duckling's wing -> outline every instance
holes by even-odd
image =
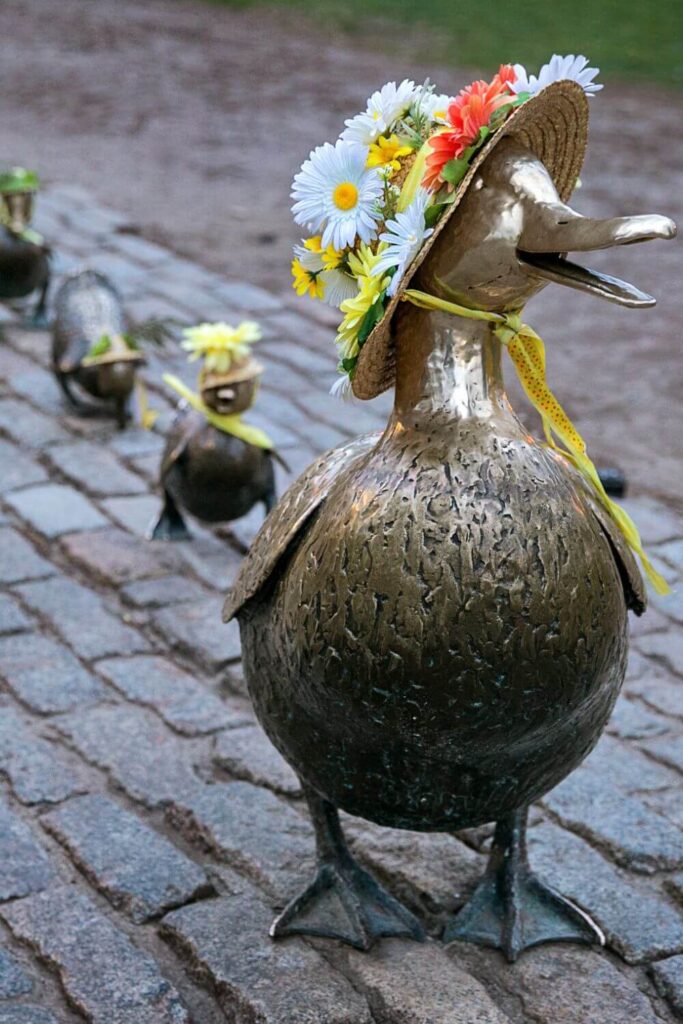
[[[380,434],[374,433],[363,436],[323,454],[292,484],[265,520],[242,564],[236,580],[225,602],[223,617],[226,622],[235,616],[246,603],[254,597],[272,575],[280,560],[314,513],[326,498],[331,486],[341,471],[364,456],[377,444]]]
[[[647,594],[646,587],[634,556],[623,535],[612,518],[602,504],[596,499],[588,488],[584,485],[583,490],[587,505],[594,516],[597,520],[609,543],[621,578],[627,607],[640,617],[646,609],[647,605]]]

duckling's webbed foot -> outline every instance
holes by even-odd
[[[174,500],[168,491],[164,490],[164,502],[163,507],[157,519],[153,522],[148,530],[148,538],[152,540],[179,541],[191,539],[191,535],[179,510]]]
[[[366,952],[381,936],[397,936],[423,940],[425,935],[417,918],[377,883],[354,859],[348,849],[342,832],[337,810],[333,805],[305,787],[310,810],[316,832],[318,864],[314,880],[301,894],[293,899],[273,923],[270,932],[272,938],[301,934],[338,939]]]
[[[486,873],[471,898],[447,926],[444,935],[445,942],[460,940],[501,949],[509,962],[514,962],[525,949],[550,941],[567,941],[604,945],[604,937],[599,929],[586,914],[536,877],[529,866],[526,850],[526,827],[528,808],[523,808],[498,821]]]

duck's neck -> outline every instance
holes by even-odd
[[[503,416],[517,423],[505,393],[501,364],[501,346],[488,323],[471,320],[435,311],[427,311],[411,307],[401,315],[396,340],[396,378],[395,401],[391,424],[407,429],[432,429],[435,424]]]

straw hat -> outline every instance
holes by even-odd
[[[93,355],[88,355],[82,359],[82,365],[86,367],[104,365],[128,361],[139,363],[145,363],[146,359],[143,353],[136,349],[131,347],[122,335],[112,335],[109,339],[109,346],[106,351]]]
[[[456,189],[455,200],[443,214],[435,229],[407,270],[395,295],[388,304],[383,317],[371,332],[360,350],[352,382],[353,393],[358,399],[372,399],[395,384],[395,356],[392,331],[392,318],[403,293],[463,198],[479,167],[503,138],[512,136],[539,158],[550,173],[562,201],[568,200],[576,184],[584,159],[588,135],[588,103],[583,87],[574,81],[562,80],[551,84],[517,108],[476,155],[467,173]]]
[[[263,366],[256,360],[252,358],[243,361],[234,362],[226,372],[218,372],[214,370],[202,370],[200,376],[200,388],[205,389],[213,389],[235,383],[246,382],[260,376],[263,372]]]

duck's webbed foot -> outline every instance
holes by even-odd
[[[455,940],[466,941],[501,949],[509,962],[514,962],[522,951],[545,942],[573,941],[588,944],[605,944],[602,932],[585,913],[535,876],[528,863],[526,851],[526,822],[529,808],[523,808],[498,821],[486,873],[469,901],[447,926],[444,935],[446,943]]]
[[[417,918],[377,883],[370,874],[358,865],[349,851],[342,832],[336,807],[306,788],[306,794],[317,837],[317,868],[314,880],[301,894],[293,899],[273,923],[270,933],[273,938],[299,934],[336,938],[365,952],[382,936],[397,936],[423,940],[426,934]]]
[[[181,541],[191,539],[191,535],[179,510],[174,500],[168,491],[164,490],[164,504],[158,517],[150,526],[147,533],[148,540]]]

